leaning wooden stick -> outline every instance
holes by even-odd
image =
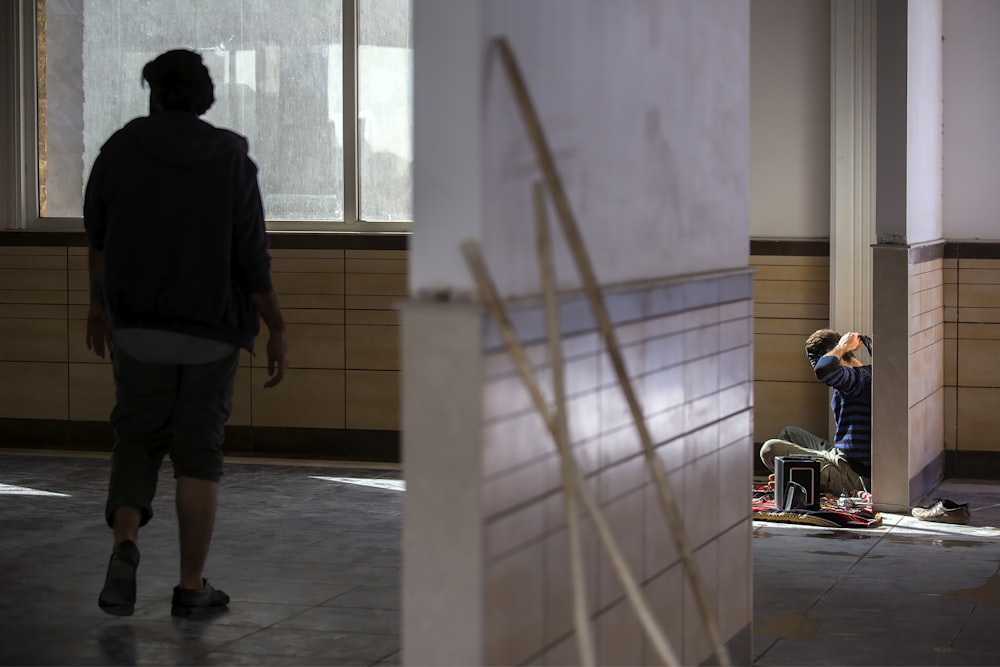
[[[658,625],[624,559],[602,512],[593,499],[565,442],[561,443],[557,435],[557,426],[529,362],[519,341],[477,246],[473,241],[462,243],[462,251],[479,288],[485,304],[493,317],[506,347],[525,386],[556,445],[560,456],[571,472],[576,495],[580,498],[592,519],[600,539],[629,600],[661,661],[668,667],[675,667],[680,664],[669,643]]]
[[[644,454],[656,485],[662,511],[688,575],[699,609],[702,621],[707,631],[720,665],[728,667],[731,663],[728,651],[722,641],[716,620],[709,605],[707,592],[695,561],[677,505],[661,460],[656,454],[643,412],[628,376],[615,332],[603,301],[598,282],[581,236],[546,139],[515,57],[506,39],[497,37],[496,44],[518,107],[557,212],[561,227],[582,279],[585,292],[601,333],[619,383],[623,391],[639,435]]]
[[[555,436],[559,453],[570,452],[570,444],[565,387],[565,375],[562,351],[561,330],[556,293],[556,282],[543,187],[540,182],[533,186],[534,217],[536,229],[536,243],[543,291],[552,373],[553,394],[555,405]],[[576,496],[568,457],[560,455],[561,472],[570,556],[571,577],[573,585],[573,612],[578,650],[583,667],[593,667],[596,662],[587,603]]]

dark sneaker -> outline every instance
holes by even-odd
[[[224,609],[229,604],[230,598],[226,593],[215,589],[208,583],[207,579],[203,579],[203,588],[196,590],[186,589],[176,586],[173,592],[171,613],[175,616],[186,616],[207,611],[216,611]]]
[[[923,508],[917,506],[911,510],[911,514],[916,518],[927,521],[960,524],[967,524],[970,520],[971,516],[971,512],[968,504],[959,504],[947,499],[934,499],[935,501],[931,506]]]
[[[104,585],[99,597],[99,607],[107,613],[119,616],[129,616],[133,614],[136,597],[136,573],[140,558],[139,550],[133,541],[127,540],[116,546],[111,556]]]

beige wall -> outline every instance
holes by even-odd
[[[959,259],[945,259],[944,272],[945,335],[944,343],[945,441],[948,451],[964,452],[969,451],[1000,452],[1000,443],[996,436],[1000,429],[1000,352],[1000,259]]]
[[[266,325],[256,343],[257,356],[243,352],[237,376],[231,425],[300,428],[399,431],[399,322],[395,304],[406,296],[407,256],[404,250],[273,249],[272,277],[288,324],[291,367],[282,385],[266,392]],[[87,306],[87,249],[80,247],[0,246],[0,362],[5,380],[0,387],[0,419],[107,421],[115,394],[109,361],[98,359],[85,345]]]
[[[829,236],[830,197],[831,67],[831,9],[829,0],[751,0],[750,5],[750,234],[754,237],[785,238],[813,238]]]
[[[944,309],[943,258],[936,258],[928,261],[911,263],[909,267],[909,376],[908,391],[910,456],[909,461],[909,472],[911,479],[921,477],[926,469],[940,473],[944,448]]]
[[[996,110],[1000,105],[1000,81],[996,75],[996,64],[1000,58],[1000,41],[996,37],[1000,24],[1000,4],[992,0],[962,0],[942,3],[944,40],[942,44],[943,94],[943,236],[952,239],[1000,239],[997,226],[998,204],[995,194],[995,162],[1000,150],[1000,133],[995,131]]]
[[[815,379],[804,351],[805,340],[815,330],[829,326],[829,257],[782,255],[753,255],[749,264],[756,269],[754,280],[754,442],[761,443],[777,436],[781,429],[789,425],[799,426],[818,435],[829,435],[830,412],[828,389]]]

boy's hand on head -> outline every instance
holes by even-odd
[[[861,347],[862,343],[860,336],[857,332],[850,332],[843,335],[838,343],[837,347],[838,347],[847,351],[854,351]]]

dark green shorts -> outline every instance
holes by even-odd
[[[193,365],[151,364],[140,361],[116,348],[112,353],[116,393],[116,404],[110,417],[115,437],[106,513],[107,525],[112,526],[114,512],[120,507],[131,506],[141,509],[143,526],[152,518],[152,502],[155,495],[159,471],[164,455],[169,452],[175,476],[217,481],[222,477],[224,426],[231,413],[234,381],[239,359],[238,351],[216,362]]]

